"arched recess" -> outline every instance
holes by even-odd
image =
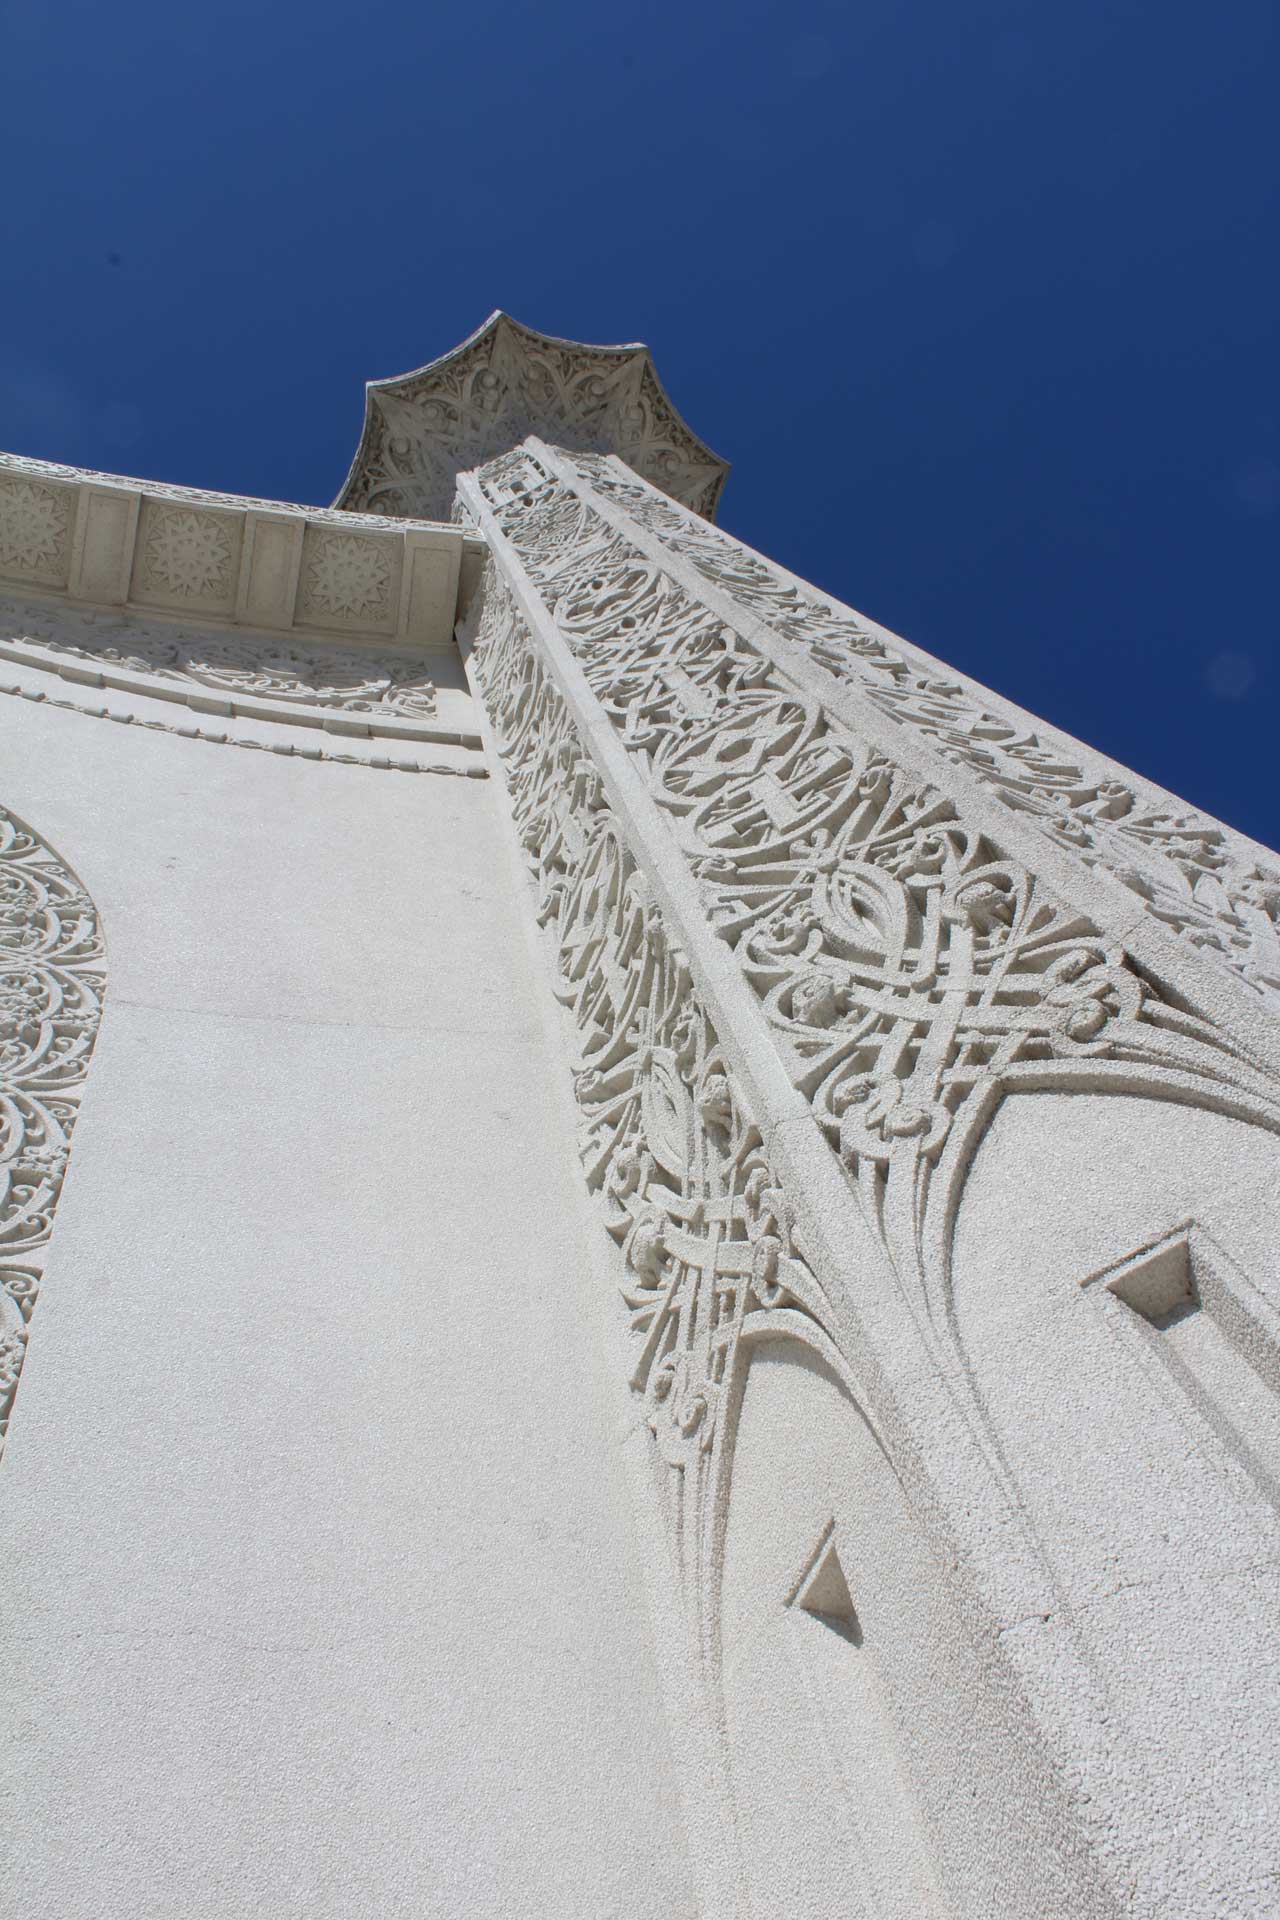
[[[77,877],[39,835],[14,816],[0,808],[0,1446],[7,1432],[85,1077],[99,1025],[104,981],[104,951],[99,913]]]
[[[1041,1920],[1049,1912],[1097,1913],[1092,1870],[1061,1855],[1048,1804],[1055,1795],[1041,1757],[1001,1706],[1001,1682],[957,1613],[946,1571],[933,1555],[893,1467],[827,1344],[767,1328],[748,1340],[727,1504],[719,1596],[720,1691],[725,1747],[748,1910],[758,1915],[841,1916],[856,1920],[965,1920],[988,1914],[1007,1920]]]
[[[1280,1707],[1280,1142],[1273,1114],[1243,1098],[1119,1076],[1053,1085],[1047,1076],[1006,1087],[965,1147],[952,1202],[948,1315],[969,1385],[1006,1479],[1050,1574],[1059,1609],[1108,1709],[1070,1757],[1119,1878],[1133,1889],[1133,1912],[1198,1920],[1265,1910],[1280,1872],[1275,1841],[1280,1807],[1269,1750]]]

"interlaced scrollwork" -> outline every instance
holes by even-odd
[[[571,463],[587,485],[696,567],[705,579],[784,638],[801,644],[834,677],[857,686],[883,714],[927,739],[946,760],[963,767],[1048,838],[1087,864],[1104,869],[1144,901],[1152,916],[1195,951],[1244,980],[1269,1004],[1280,1010],[1280,865],[1245,839],[1116,767],[912,649],[898,648],[856,614],[829,601],[600,456],[579,453]]]
[[[33,832],[0,810],[0,1440],[2,1444],[26,1348],[28,1328],[65,1170],[84,1077],[98,1028],[103,980],[103,946],[95,908],[76,878]]]
[[[636,471],[701,512],[713,516],[727,468],[677,415],[643,346],[596,347],[549,337],[498,313],[457,349],[413,373],[371,386],[362,441],[340,501],[346,508],[428,518],[448,516],[457,473],[487,462],[534,430],[567,447],[616,447]]]
[[[676,1535],[689,1573],[708,1550],[708,1516],[728,1437],[724,1415],[745,1320],[753,1314],[802,1314],[822,1324],[821,1295],[798,1242],[794,1219],[692,981],[687,958],[664,920],[624,839],[566,709],[501,583],[490,578],[474,652],[507,775],[516,827],[534,880],[538,917],[550,940],[556,993],[570,1015],[584,1168],[621,1258],[621,1292],[636,1345],[632,1383],[661,1456],[681,1473]]]
[[[958,815],[952,800],[868,746],[707,605],[698,600],[524,449],[483,470],[482,487],[495,519],[648,792],[669,818],[674,842],[699,882],[707,922],[734,951],[795,1086],[806,1095],[902,1279],[927,1294],[925,1247],[932,1190],[960,1118],[982,1094],[1036,1069],[1178,1075],[1223,1095],[1246,1084],[1270,1112],[1274,1092],[1218,1030],[1167,1002],[1090,920]]]
[[[0,601],[0,645],[30,643],[51,653],[154,678],[169,685],[270,701],[298,708],[316,708],[395,720],[421,720],[436,713],[436,691],[423,656],[392,658],[321,641],[298,642],[264,636],[241,638],[137,616],[104,618],[59,607],[56,613],[17,601]]]

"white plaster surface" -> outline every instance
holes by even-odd
[[[976,1155],[958,1220],[952,1278],[957,1322],[991,1428],[1053,1573],[1061,1613],[1084,1644],[1103,1707],[1075,1754],[1086,1784],[1080,1804],[1132,1913],[1194,1919],[1280,1912],[1280,1804],[1272,1755],[1280,1711],[1280,1528],[1276,1508],[1280,1447],[1274,1411],[1274,1369],[1280,1138],[1240,1119],[1134,1096],[1044,1092],[1005,1101]],[[1206,1258],[1226,1267],[1265,1354],[1261,1378],[1238,1349],[1248,1344],[1211,1309],[1212,1283],[1201,1273],[1205,1304],[1174,1325],[1151,1327],[1103,1286],[1082,1284],[1187,1221],[1208,1238]],[[1049,1638],[1061,1621],[1032,1619],[1020,1628],[1026,1639]]]
[[[45,1267],[0,1482],[7,1832],[0,1913],[52,1919],[506,1915],[774,1920],[1253,1920],[1279,1914],[1280,1221],[1280,862],[900,646],[604,458],[513,438],[524,391],[491,355],[522,331],[500,317],[454,355],[371,393],[371,410],[453,391],[462,430],[441,446],[414,416],[415,486],[450,487],[461,456],[498,456],[458,482],[465,532],[377,523],[275,508],[9,464],[0,546],[33,602],[0,606],[0,798],[39,838],[0,825],[0,1066],[14,1081],[0,1110],[0,1388],[14,1380],[30,1298],[10,1259],[30,1217]],[[335,653],[260,631],[274,594],[315,618],[367,574],[371,628]],[[600,406],[578,439],[607,440],[609,383],[554,396],[585,350],[530,335],[543,407]],[[442,622],[456,593],[462,652],[394,653],[392,575]],[[351,485],[403,510],[403,459],[369,423]],[[56,1222],[60,1085],[83,1102]],[[48,610],[61,591],[121,602],[128,584],[141,612]],[[97,1012],[97,919],[106,935],[106,1012],[86,1076]]]
[[[851,1920],[1027,1920],[1102,1912],[1086,1875],[1077,1880],[1063,1857],[1064,1810],[1027,1759],[992,1687],[990,1664],[968,1638],[947,1589],[946,1568],[929,1550],[864,1410],[823,1360],[794,1339],[780,1338],[753,1349],[740,1418],[725,1556],[722,1613],[726,1728],[752,1912],[849,1915]],[[825,1538],[835,1547],[855,1619],[806,1612],[795,1590],[815,1548]]]
[[[0,1911],[30,1920],[221,1920],[269,1916],[684,1915],[695,1909],[652,1646],[600,1391],[576,1172],[561,1126],[489,784],[236,754],[17,701],[0,702],[4,801],[55,845],[98,902],[109,950],[107,1006],[17,1400],[0,1491],[7,1832]]]
[[[459,484],[494,564],[466,634],[573,1047],[582,1149],[632,1324],[631,1385],[642,1401],[670,1549],[711,1711],[709,1781],[720,1782],[736,1843],[723,1912],[1094,1920],[1240,1920],[1278,1911],[1274,1766],[1280,1297],[1274,1261],[1279,1115],[1268,985],[1274,855],[1237,845],[1218,824],[1149,814],[1116,768],[1060,810],[1063,845],[1028,824],[865,697],[832,687],[831,662],[886,660],[878,642],[628,476],[530,441]],[[1129,838],[1164,879],[1106,869]],[[990,715],[979,734],[1014,741],[1012,723]]]

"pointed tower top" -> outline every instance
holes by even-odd
[[[595,346],[558,339],[527,328],[499,309],[463,344],[414,372],[367,384],[365,421],[355,459],[335,506],[350,511],[439,520],[450,517],[457,474],[505,452],[532,432],[568,450],[616,453],[647,481],[712,520],[729,466],[689,429],[667,397],[646,345]]]

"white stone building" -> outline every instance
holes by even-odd
[[[364,436],[337,507],[319,511],[5,459],[0,474],[0,1259],[7,1450],[0,1468],[7,1852],[0,1912],[17,1920],[407,1920],[487,1915],[735,1920],[1242,1920],[1280,1914],[1280,1233],[1280,859],[826,598],[713,526],[725,467],[676,415],[644,350],[560,343],[497,316],[450,356],[370,391]]]

